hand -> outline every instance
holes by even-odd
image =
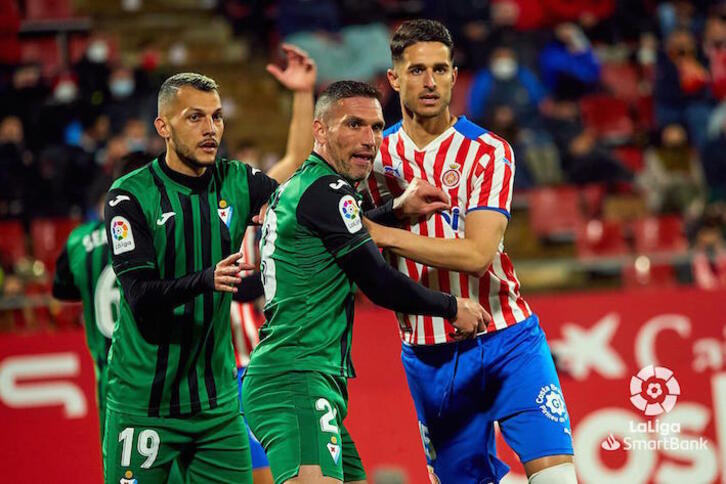
[[[457,313],[455,319],[451,322],[457,331],[449,335],[457,341],[476,337],[477,333],[486,331],[487,324],[492,319],[488,312],[477,302],[473,300],[457,297]]]
[[[257,215],[253,216],[251,220],[255,224],[259,225],[263,225],[265,217],[265,216],[268,206],[266,202],[260,209],[259,213]]]
[[[290,44],[282,44],[281,48],[286,56],[287,64],[286,68],[283,70],[278,66],[274,64],[268,64],[265,69],[276,78],[283,86],[292,91],[303,91],[312,92],[315,86],[317,71],[315,62],[310,58],[306,52],[299,48]]]
[[[397,216],[402,219],[409,218],[427,217],[438,211],[449,209],[451,206],[448,195],[442,190],[419,178],[413,178],[411,182],[403,193],[394,200],[393,208]]]
[[[241,281],[240,271],[244,270],[255,270],[255,265],[244,262],[242,252],[236,252],[216,264],[214,272],[214,287],[216,291],[234,293],[238,291],[236,287]]]

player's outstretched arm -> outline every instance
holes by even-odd
[[[442,190],[419,178],[413,178],[403,193],[397,197],[383,204],[366,211],[364,216],[375,223],[392,227],[400,226],[403,221],[432,216],[435,212],[449,209],[451,205],[447,194]]]
[[[292,116],[289,128],[285,155],[266,174],[280,183],[287,180],[308,156],[312,149],[313,145],[312,127],[314,106],[314,90],[317,72],[315,63],[303,50],[288,44],[283,44],[282,49],[286,57],[287,65],[284,70],[273,64],[267,65],[267,71],[271,74],[284,86],[293,92]]]
[[[477,210],[467,214],[466,223],[465,238],[457,239],[446,239],[421,236],[403,230],[382,226],[366,220],[366,226],[378,247],[389,249],[399,255],[429,266],[442,268],[471,274],[480,277],[487,271],[494,258],[507,226],[508,220],[501,212],[490,210]]]

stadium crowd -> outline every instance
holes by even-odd
[[[423,1],[326,1],[282,0],[275,2],[220,1],[199,3],[199,8],[218,9],[253,58],[274,58],[281,40],[307,49],[318,65],[320,89],[337,78],[374,81],[383,93],[386,124],[394,124],[400,116],[398,99],[386,83],[385,72],[389,66],[388,41],[391,29],[404,18],[423,17],[441,19],[455,36],[459,78],[452,109],[507,139],[515,149],[517,164],[515,183],[519,199],[529,204],[531,219],[544,195],[552,196],[555,218],[577,205],[573,233],[583,226],[584,235],[578,235],[578,252],[602,256],[629,254],[638,235],[638,219],[676,220],[677,234],[692,250],[689,278],[705,288],[726,284],[726,1],[605,0],[572,2],[560,0]],[[130,61],[118,52],[120,40],[93,30],[83,36],[83,50],[65,66],[51,68],[24,46],[27,38],[20,35],[35,2],[2,2],[0,44],[0,218],[1,293],[7,298],[28,291],[27,279],[43,269],[20,261],[34,250],[19,250],[12,244],[37,245],[34,221],[60,218],[78,221],[96,217],[96,202],[109,185],[114,166],[125,155],[138,150],[155,155],[163,150],[163,142],[152,130],[158,86],[167,73],[184,69],[187,52],[179,43],[164,51],[151,49]],[[248,140],[230,138],[222,153],[254,163],[275,158]],[[128,11],[144,11],[143,2],[121,2]],[[605,240],[613,222],[617,241]],[[533,231],[538,237],[556,239],[552,233]],[[598,239],[587,247],[590,235]],[[19,221],[20,238],[14,236]]]

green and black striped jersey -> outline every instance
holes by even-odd
[[[53,285],[53,292],[59,299],[70,300],[80,300],[83,305],[83,313],[87,343],[96,368],[96,379],[105,368],[115,321],[118,315],[119,297],[119,289],[116,277],[112,269],[106,232],[103,221],[96,221],[81,225],[72,231],[57,262]]]
[[[296,173],[274,193],[265,217],[260,246],[261,269],[266,301],[264,309],[266,321],[260,331],[260,342],[253,353],[247,371],[251,374],[277,373],[295,370],[316,371],[346,377],[355,376],[351,355],[355,285],[336,261],[369,241],[371,236],[362,224],[358,194],[347,181],[314,152]]]
[[[237,161],[219,160],[200,177],[190,177],[171,170],[162,155],[150,164],[117,180],[109,191],[106,204],[106,222],[114,269],[119,278],[131,271],[153,269],[161,280],[172,280],[210,268],[240,247],[246,227],[277,186],[276,182],[257,170]],[[135,317],[122,289],[118,326],[114,332],[109,361],[109,384],[108,407],[113,410],[138,415],[181,417],[235,407],[237,403],[236,367],[229,327],[231,294],[207,291],[178,306],[156,308],[152,315]]]

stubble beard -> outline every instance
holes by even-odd
[[[182,163],[196,171],[208,167],[213,163],[205,163],[200,161],[193,155],[193,151],[179,140],[172,129],[171,135],[174,152]]]

